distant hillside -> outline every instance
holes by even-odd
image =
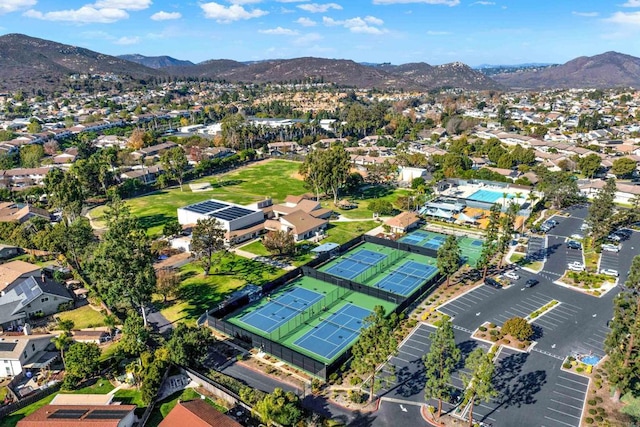
[[[482,65],[474,68],[486,75],[491,77],[498,74],[520,73],[530,71],[539,71],[546,68],[553,67],[557,66],[557,64],[521,64],[517,65]]]
[[[128,55],[117,55],[118,58],[137,63],[153,69],[158,69],[166,67],[177,66],[191,66],[195,65],[191,61],[179,60],[169,56],[146,56],[138,54],[130,54]]]
[[[176,66],[164,67],[162,70],[171,75],[180,76],[187,76],[214,79],[218,79],[221,73],[228,72],[232,70],[247,67],[245,63],[224,59],[220,59],[216,60],[209,60],[194,65],[184,66]]]
[[[0,37],[0,90],[43,88],[55,86],[72,74],[107,74],[111,73],[134,78],[145,78],[160,75],[160,72],[126,60],[82,48],[31,37],[19,34],[9,34]]]
[[[640,58],[615,52],[608,52],[590,57],[579,57],[564,64],[534,71],[525,71],[518,73],[499,74],[492,76],[495,80],[510,88],[542,89],[547,88],[605,88],[627,86],[640,87]]]
[[[501,85],[496,82],[482,73],[460,62],[455,62],[436,66],[432,66],[425,63],[412,63],[395,66],[384,66],[383,69],[393,74],[398,75],[416,82],[423,87],[430,89],[446,87],[474,90],[502,89]]]

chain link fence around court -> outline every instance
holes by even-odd
[[[392,250],[386,257],[374,264],[369,264],[365,262],[360,263],[369,265],[371,267],[354,277],[354,281],[365,284],[369,282],[372,278],[386,272],[391,267],[396,264],[399,260],[404,259],[409,255],[397,250]],[[353,258],[345,258],[351,261],[360,262],[360,261]]]
[[[306,308],[302,310],[284,304],[274,300],[270,301],[280,305],[288,307],[298,312],[298,314],[267,335],[270,340],[279,341],[284,337],[286,337],[298,330],[311,320],[332,307],[338,302],[342,300],[351,293],[348,289],[337,287],[325,295],[325,297]]]

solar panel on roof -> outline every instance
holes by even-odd
[[[54,419],[79,419],[88,411],[83,409],[78,410],[70,409],[60,409],[47,416],[47,418]]]
[[[254,213],[254,211],[238,207],[230,207],[230,208],[219,211],[211,214],[213,217],[222,219],[227,221],[231,221],[248,215]]]
[[[0,351],[5,351],[9,352],[14,350],[17,344],[18,343],[12,342],[0,342]]]
[[[127,416],[130,411],[122,410],[92,410],[84,419],[121,419]]]
[[[201,214],[205,214],[217,210],[222,209],[229,206],[229,205],[223,203],[212,201],[204,201],[206,202],[201,202],[193,205],[187,206],[184,209],[197,213]]]

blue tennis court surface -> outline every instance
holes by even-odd
[[[245,323],[267,333],[270,333],[278,328],[307,308],[324,297],[324,295],[301,287],[295,287],[294,289],[271,300],[263,306],[243,316],[240,320]]]
[[[408,296],[423,283],[437,272],[437,268],[433,266],[412,261],[408,261],[391,272],[378,282],[371,285],[403,296]]]
[[[359,336],[360,329],[364,326],[364,319],[370,315],[371,311],[352,304],[347,304],[332,314],[328,314],[321,318],[321,323],[294,342],[295,345],[329,360],[339,354]]]
[[[482,189],[475,192],[466,198],[470,200],[494,203],[503,198],[503,194],[500,192]],[[507,194],[507,199],[511,199],[515,197],[510,194]]]
[[[374,266],[388,256],[386,254],[375,252],[369,250],[363,249],[346,257],[346,256],[337,261],[324,271],[330,274],[348,279],[353,279],[365,271]]]
[[[420,244],[420,246],[422,246],[429,249],[438,250],[442,244],[443,244],[447,237],[443,236],[434,236],[429,240]]]
[[[406,243],[415,245],[428,238],[429,238],[430,234],[428,233],[422,232],[418,230],[411,233],[398,240],[405,243]]]
[[[479,247],[483,245],[483,241],[479,240],[473,240],[471,243],[472,247],[473,246]]]

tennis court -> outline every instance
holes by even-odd
[[[394,269],[379,281],[371,285],[403,296],[409,296],[421,285],[427,280],[436,275],[438,271],[437,267],[413,261],[408,261]]]
[[[437,251],[447,238],[447,235],[432,232],[424,230],[416,230],[399,239],[400,243],[401,242],[423,247]],[[461,256],[464,262],[474,268],[480,256],[482,250],[483,240],[471,238],[463,236],[458,238],[458,243],[461,250]]]
[[[387,254],[380,252],[375,252],[367,249],[363,249],[358,251],[341,257],[322,271],[324,271],[332,275],[352,280],[370,268],[374,267],[386,258]]]
[[[300,348],[326,359],[332,359],[339,354],[354,341],[358,338],[360,329],[364,327],[364,320],[371,312],[371,311],[348,302],[336,312],[319,317],[320,323],[294,342],[294,345]]]
[[[464,262],[472,267],[475,267],[480,256],[482,252],[482,248],[484,243],[483,240],[466,237],[458,237],[458,243],[461,250],[461,256]]]
[[[272,332],[317,302],[324,298],[324,295],[301,287],[296,287],[291,290],[275,298],[270,300],[264,305],[245,315],[239,319],[246,324],[268,333]]]

